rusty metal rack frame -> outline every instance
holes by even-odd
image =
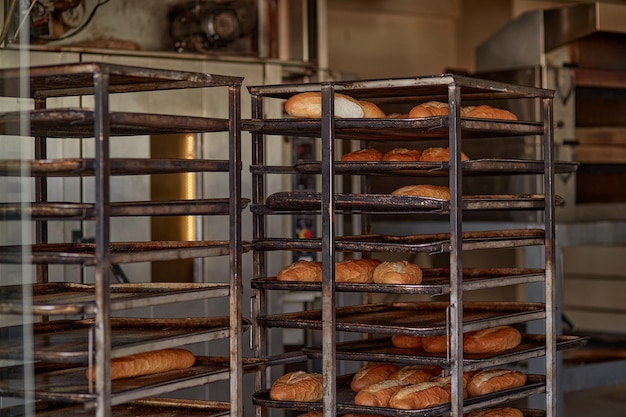
[[[35,180],[35,201],[20,212],[18,205],[4,204],[0,209],[7,218],[31,214],[37,231],[34,247],[3,247],[0,262],[15,263],[22,254],[33,250],[27,261],[38,265],[37,283],[32,286],[35,294],[48,284],[47,263],[75,263],[95,266],[95,284],[87,289],[88,296],[77,298],[74,305],[68,298],[74,289],[65,288],[65,299],[57,304],[60,294],[54,291],[39,296],[29,312],[33,314],[62,314],[69,309],[93,314],[93,358],[97,365],[95,386],[87,387],[84,374],[73,369],[59,371],[58,384],[80,386],[79,390],[60,393],[50,386],[48,377],[36,370],[33,396],[53,401],[82,403],[81,407],[97,417],[110,416],[112,406],[136,400],[133,407],[141,407],[141,398],[165,393],[218,380],[230,379],[230,403],[226,406],[233,416],[243,415],[242,384],[244,361],[242,355],[242,332],[244,328],[241,308],[243,244],[241,226],[242,209],[248,203],[241,198],[241,77],[90,62],[22,68],[0,69],[0,97],[23,97],[20,85],[28,85],[30,89],[25,95],[33,100],[33,110],[0,114],[0,133],[24,136],[19,128],[21,119],[30,121],[28,137],[34,137],[34,159],[25,165],[23,161],[1,161],[0,172],[3,176],[28,175]],[[229,296],[229,313],[223,331],[217,331],[207,338],[229,336],[230,356],[214,364],[210,359],[199,360],[194,371],[169,380],[166,375],[141,389],[132,386],[113,388],[110,379],[110,360],[112,356],[112,310],[179,302],[188,298]],[[137,175],[174,172],[222,172],[228,174],[229,194],[227,199],[194,202],[179,201],[157,207],[153,203],[113,204],[110,200],[110,175]],[[115,263],[175,259],[208,256],[229,256],[229,281],[220,288],[209,286],[173,286],[168,289],[160,287],[130,288],[122,296],[110,282],[109,269]],[[110,242],[110,220],[111,216],[154,215],[174,215],[182,212],[203,215],[229,215],[229,241],[197,242]],[[228,136],[228,159],[223,161],[170,159],[148,160],[110,157],[111,138],[117,136],[174,133],[204,133],[225,132]],[[111,111],[108,97],[113,94],[180,89],[216,88],[224,88],[224,105],[228,107],[226,118],[195,117]],[[94,203],[86,205],[47,202],[47,177],[94,176]],[[48,244],[46,223],[49,218],[79,218],[95,220],[95,242],[91,244]],[[48,160],[46,150],[47,138],[85,138],[94,138],[95,157],[90,159],[70,159]],[[93,95],[93,108],[48,108],[48,98]],[[15,304],[20,300],[2,302],[2,312],[26,313]],[[197,339],[192,334],[198,330],[190,329],[190,336],[176,336],[182,344]],[[143,347],[135,346],[125,350],[138,351],[149,349],[149,343]],[[16,394],[11,386],[1,390],[8,395]],[[63,377],[65,372],[78,375],[75,379]],[[249,368],[258,366],[256,362],[244,364]],[[168,405],[174,410],[178,405],[173,402]],[[158,401],[144,404],[154,406]]]
[[[333,276],[336,251],[387,251],[401,250],[402,243],[381,247],[367,239],[335,237],[335,215],[341,206],[335,187],[335,175],[343,173],[386,175],[401,167],[370,164],[369,168],[335,162],[335,140],[358,140],[365,145],[370,141],[412,141],[446,139],[450,150],[450,161],[439,165],[443,172],[435,174],[447,177],[451,195],[446,214],[449,218],[449,234],[445,243],[437,248],[450,254],[449,297],[449,326],[451,338],[452,403],[444,413],[459,416],[475,407],[464,405],[462,390],[463,353],[461,343],[463,320],[463,269],[461,253],[463,249],[499,248],[508,237],[467,245],[463,235],[463,202],[461,187],[463,175],[477,175],[471,164],[461,162],[461,141],[488,137],[533,136],[539,139],[543,159],[526,165],[528,172],[542,175],[543,202],[533,208],[542,213],[544,230],[536,238],[517,241],[519,245],[543,246],[545,263],[543,281],[545,293],[545,351],[546,374],[539,391],[546,393],[546,413],[548,417],[555,417],[557,405],[554,400],[556,347],[555,316],[554,207],[557,201],[554,191],[555,162],[553,136],[553,91],[484,80],[450,74],[423,77],[248,87],[252,100],[252,119],[244,121],[244,129],[252,132],[253,216],[254,279],[259,281],[255,291],[255,351],[261,358],[267,353],[264,344],[266,330],[257,321],[268,314],[263,286],[259,280],[268,277],[265,261],[265,250],[321,250],[323,276],[321,285],[322,303],[319,319],[322,340],[321,351],[324,388],[322,402],[315,407],[322,410],[324,417],[331,417],[339,410],[358,412],[343,409],[337,396],[337,342],[336,329],[339,324],[336,292],[345,289],[336,284]],[[265,209],[269,199],[265,192],[264,174],[288,174],[299,171],[321,175],[321,195],[315,199],[322,226],[319,238],[298,244],[295,239],[270,238],[266,237],[265,218],[274,211]],[[419,103],[436,100],[448,103],[449,116],[420,119],[343,119],[334,117],[334,93],[345,94],[355,99],[371,101],[377,104],[394,103]],[[264,163],[265,143],[269,135],[321,138],[321,162],[314,165],[290,167],[266,167]],[[461,117],[461,103],[505,99],[531,100],[540,111],[540,121],[504,121]],[[275,99],[283,100],[304,92],[318,92],[321,97],[321,118],[307,120],[289,117],[278,119],[264,119],[264,100]],[[507,173],[514,175],[524,161],[509,162]],[[492,163],[480,175],[496,175]],[[265,380],[257,378],[257,390],[265,390]],[[575,171],[576,166],[561,166],[558,171]],[[371,233],[364,215],[363,234]],[[410,167],[413,171],[425,168],[416,165]],[[382,409],[372,413],[383,415],[387,410]],[[435,248],[429,247],[423,250],[433,253]],[[406,252],[416,250],[415,245]],[[508,207],[513,210],[515,202]]]

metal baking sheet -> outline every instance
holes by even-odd
[[[96,286],[92,284],[64,283],[49,283],[5,286],[0,286],[0,313],[9,314],[59,315],[66,314],[96,314],[96,303],[95,298]],[[229,296],[229,283],[125,283],[123,284],[113,284],[109,285],[110,297],[110,309],[114,311],[186,301]],[[28,305],[22,301],[25,293],[29,294],[29,300]]]
[[[110,175],[146,175],[193,172],[227,172],[229,168],[229,162],[225,160],[173,159],[122,158],[110,158],[109,163]],[[87,159],[70,158],[66,159],[22,160],[0,160],[0,175],[7,176],[57,177],[93,176],[96,168],[95,159]]]
[[[360,252],[387,252],[410,253],[438,253],[449,252],[451,247],[450,236],[447,232],[437,234],[409,235],[402,236],[380,235],[338,236],[335,241],[335,250],[339,251]],[[545,231],[541,229],[508,229],[506,230],[470,232],[462,232],[463,250],[507,248],[544,244]],[[259,251],[276,250],[286,250],[321,251],[322,243],[320,239],[275,238],[267,238],[253,242],[254,248]]]
[[[369,414],[378,416],[401,417],[429,417],[440,416],[450,412],[450,403],[424,409],[414,410],[405,410],[381,407],[358,406],[354,402],[355,393],[348,388],[351,377],[344,377],[338,378],[336,397],[338,413],[346,413]],[[545,378],[541,375],[528,374],[526,386],[501,391],[494,393],[466,399],[463,405],[474,409],[481,408],[518,399],[545,392]],[[262,390],[253,394],[253,402],[257,405],[274,408],[279,408],[305,411],[322,409],[322,402],[275,401],[269,398],[269,390]],[[528,415],[538,415],[533,413]]]
[[[66,364],[35,363],[34,368],[35,374],[34,379],[27,384],[23,377],[30,374],[22,365],[3,367],[3,377],[0,381],[0,393],[12,397],[22,397],[31,396],[35,399],[68,403],[80,403],[90,406],[94,405],[96,396],[86,377],[86,367],[71,367]],[[111,402],[113,406],[118,405],[142,398],[161,395],[185,388],[199,386],[229,378],[229,358],[217,357],[197,356],[195,365],[190,368],[131,378],[120,379],[112,381],[112,387]],[[258,370],[267,365],[266,361],[246,358],[243,365],[243,372],[249,372]]]
[[[230,414],[230,404],[225,402],[191,400],[160,398],[146,398],[137,400],[121,405],[112,408],[112,415],[116,417],[222,417]],[[57,417],[61,415],[68,417],[90,417],[94,415],[93,410],[86,410],[82,405],[74,406],[69,406],[63,403],[39,401],[34,403],[35,417]],[[0,417],[31,417],[26,411],[24,405],[0,409]]]
[[[114,217],[121,216],[169,216],[192,215],[224,215],[229,214],[230,206],[230,199],[205,199],[158,201],[114,202],[109,204],[110,216]],[[55,202],[46,202],[44,203],[29,203],[25,205],[21,203],[0,203],[0,217],[7,219],[19,219],[27,216],[33,219],[76,219],[83,220],[94,219],[97,213],[95,204],[87,203]],[[242,208],[246,207],[250,200],[242,199]]]
[[[371,333],[385,335],[397,334],[426,336],[433,335],[445,335],[448,327],[447,313],[449,302],[416,302],[414,303],[389,303],[369,304],[346,307],[336,307],[336,331]],[[463,320],[465,332],[482,328],[506,325],[545,318],[545,305],[540,303],[496,302],[483,303],[469,302],[463,305]],[[298,328],[321,330],[323,322],[321,309],[300,312],[259,316],[256,322],[265,327]]]
[[[229,255],[229,241],[147,241],[145,242],[114,242],[110,244],[110,262],[116,264],[135,262],[143,262],[219,256]],[[24,251],[22,246],[6,246],[0,247],[0,262],[9,263],[17,263],[72,264],[95,265],[95,244],[87,243],[70,244],[65,242],[57,244],[38,244],[27,247],[28,251]],[[249,245],[244,242],[243,247],[244,252],[249,251]]]
[[[438,138],[447,139],[449,135],[449,117],[431,117],[418,119],[343,119],[339,118],[334,121],[335,129],[335,138],[366,141],[380,141],[384,140],[397,141]],[[461,118],[461,126],[463,139],[476,138],[535,135],[543,134],[544,127],[542,123],[530,122]],[[286,119],[242,120],[242,126],[243,130],[258,134],[309,137],[317,138],[321,136],[321,119]]]
[[[94,128],[97,118],[95,110],[78,108],[72,109],[46,109],[15,112],[0,113],[0,133],[6,135],[22,135],[21,126],[24,120],[30,120],[30,135],[36,137],[61,138],[89,138],[94,136]],[[110,136],[124,136],[214,132],[227,132],[229,128],[229,120],[225,119],[159,114],[116,112],[112,112],[108,114]]]
[[[449,173],[449,162],[393,162],[389,161],[369,162],[336,161],[333,166],[336,174],[368,174],[418,176],[442,176],[447,177]],[[526,174],[533,173],[540,174],[544,173],[545,165],[544,161],[538,160],[490,159],[478,159],[460,162],[463,169],[463,176],[488,175]],[[302,162],[293,166],[300,174],[321,174],[321,162]],[[554,163],[555,174],[573,173],[577,170],[579,162],[558,161]]]
[[[439,354],[429,353],[420,348],[397,348],[392,345],[390,337],[378,337],[341,343],[336,345],[336,358],[340,360],[373,361],[398,362],[404,364],[425,364],[449,367],[450,365],[445,353]],[[546,340],[544,335],[536,335],[524,334],[520,345],[497,355],[463,353],[463,360],[466,371],[473,370],[515,362],[545,355],[545,346]],[[557,336],[557,350],[564,350],[584,346],[590,338],[571,336]],[[302,349],[309,358],[321,358],[322,354],[321,345]]]
[[[450,272],[448,268],[422,268],[423,279],[422,284],[335,283],[335,290],[345,292],[362,292],[404,294],[442,295],[450,293]],[[487,269],[465,268],[463,272],[462,290],[466,291],[478,289],[498,287],[505,285],[512,285],[543,281],[545,277],[545,271],[541,269],[503,268],[497,269],[493,268]],[[251,287],[255,289],[299,291],[321,291],[321,282],[279,281],[274,277],[251,279]]]
[[[335,199],[335,209],[356,212],[388,212],[395,213],[436,212],[441,214],[450,212],[451,208],[450,201],[436,198],[403,195],[385,194],[336,194]],[[463,196],[461,206],[462,210],[537,210],[545,208],[545,195],[481,195]],[[282,211],[321,210],[321,193],[313,192],[278,192],[267,197],[265,205],[254,205],[251,211],[264,214],[264,208],[274,211]],[[556,195],[555,204],[559,206],[564,204],[564,199]]]
[[[148,350],[158,350],[183,345],[220,339],[229,337],[230,317],[188,318],[165,319],[161,318],[116,318],[111,318],[111,357],[125,356]],[[92,318],[82,320],[56,320],[32,324],[32,356],[34,360],[50,362],[63,362],[87,364],[90,354],[89,335],[94,329],[95,322]],[[18,360],[23,360],[24,344],[22,336],[25,330],[22,326],[11,326],[8,333],[18,336],[6,338],[0,347],[0,358]],[[243,330],[247,329],[251,324],[247,319],[243,319]]]

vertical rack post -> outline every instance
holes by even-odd
[[[96,417],[108,417],[111,412],[111,391],[110,370],[111,348],[110,332],[111,326],[109,284],[110,286],[109,268],[110,220],[109,216],[110,184],[109,138],[110,133],[109,124],[109,72],[99,69],[94,71],[94,98],[95,116],[94,127],[95,149],[95,198],[96,216],[95,239],[95,266],[96,300],[95,334],[96,348]]]
[[[462,262],[462,194],[461,143],[461,125],[460,116],[461,102],[460,95],[461,91],[458,85],[451,83],[448,87],[449,115],[449,130],[450,168],[449,175],[450,197],[450,296],[449,322],[451,338],[450,344],[451,364],[451,390],[452,400],[451,404],[452,416],[463,416],[463,321]]]
[[[323,417],[334,417],[336,412],[336,372],[335,360],[336,344],[336,319],[334,263],[335,258],[334,193],[334,89],[332,84],[324,83],[321,88],[322,113],[321,124],[322,156],[322,194],[321,198],[322,228],[322,269],[323,273],[322,288],[322,332],[323,390]]]

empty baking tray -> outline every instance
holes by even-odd
[[[385,334],[423,335],[445,335],[449,325],[447,314],[449,302],[416,302],[414,303],[389,303],[369,304],[346,307],[337,307],[335,313],[337,331]],[[540,303],[496,302],[468,302],[463,305],[463,320],[465,332],[483,328],[516,323],[545,318],[545,305]],[[322,329],[323,322],[321,309],[301,312],[259,316],[256,322],[265,327],[272,327],[314,329]]]
[[[350,390],[349,385],[352,376],[338,378],[336,395],[337,409],[338,413],[346,413],[369,414],[378,416],[401,417],[431,417],[443,415],[451,409],[450,403],[419,410],[404,410],[380,407],[361,406],[354,404],[355,393]],[[527,378],[526,386],[501,391],[464,400],[464,406],[472,409],[483,408],[540,393],[545,392],[545,376],[530,374]],[[258,405],[268,407],[298,410],[322,410],[322,402],[275,401],[269,398],[269,390],[262,390],[253,394],[253,402]]]
[[[146,398],[137,400],[121,405],[112,408],[112,415],[118,417],[220,417],[230,415],[230,404],[225,402],[159,398]],[[94,414],[93,410],[86,410],[82,405],[72,406],[62,403],[39,401],[33,404],[36,417],[57,417],[61,415],[68,417],[92,417]],[[0,409],[0,417],[28,417],[25,406],[17,406]]]
[[[350,292],[360,292],[406,294],[442,295],[450,293],[450,270],[445,268],[422,269],[423,279],[421,284],[387,284],[365,283],[335,283],[335,291]],[[545,279],[545,271],[541,269],[503,268],[475,269],[465,268],[463,272],[462,288],[464,291],[542,281]],[[251,288],[256,289],[302,291],[321,291],[321,282],[279,281],[274,277],[251,279]]]
[[[411,253],[438,253],[449,252],[451,247],[450,234],[446,233],[439,233],[435,234],[427,234],[399,236],[374,234],[370,235],[340,236],[335,239],[335,250],[353,252],[388,252]],[[545,232],[541,229],[509,229],[505,230],[466,232],[462,232],[462,249],[467,250],[507,248],[545,244],[544,238]],[[280,250],[322,251],[322,243],[320,239],[274,238],[265,238],[252,243],[257,251]]]
[[[356,212],[384,212],[403,213],[428,212],[449,213],[451,209],[450,201],[436,198],[403,195],[385,194],[336,194],[335,199],[335,209]],[[537,210],[545,208],[545,195],[473,195],[471,196],[463,196],[461,206],[462,210]],[[264,208],[276,211],[282,211],[321,210],[321,193],[313,192],[278,192],[267,197],[265,205],[252,205],[252,212],[265,214]],[[563,205],[564,201],[561,197],[555,196],[555,205]]]
[[[0,313],[7,314],[29,314],[48,315],[71,314],[96,314],[96,302],[95,298],[96,286],[92,284],[64,283],[52,283],[0,286]],[[229,284],[225,283],[126,283],[109,285],[110,301],[110,309],[113,311],[158,305],[177,302],[199,300],[214,297],[223,297],[229,295]],[[25,293],[29,294],[27,304],[23,298]]]
[[[112,264],[135,262],[161,261],[203,257],[224,256],[229,254],[229,241],[147,241],[145,242],[112,242],[109,247],[110,252],[109,259]],[[9,263],[17,263],[72,264],[95,265],[95,251],[96,245],[92,243],[80,243],[76,244],[64,243],[54,244],[37,244],[25,247],[21,246],[6,246],[0,247],[0,262]],[[242,249],[245,253],[250,248],[244,242]]]
[[[420,348],[398,348],[393,346],[389,337],[379,337],[341,343],[336,344],[336,358],[342,360],[396,362],[404,364],[419,364],[436,365],[449,367],[450,365],[445,353],[439,354],[429,353]],[[544,335],[536,335],[524,334],[520,345],[498,355],[488,354],[475,354],[463,353],[464,366],[466,371],[480,369],[528,359],[545,355],[545,349],[546,339]],[[587,343],[589,338],[572,336],[557,336],[557,350],[564,350],[582,346]],[[302,349],[309,358],[322,358],[322,346],[316,346]]]
[[[82,403],[88,406],[93,406],[97,396],[86,377],[86,367],[71,367],[65,364],[34,363],[35,374],[33,379],[29,379],[28,384],[24,379],[24,375],[30,375],[30,370],[26,370],[22,365],[10,366],[2,369],[3,376],[0,380],[0,394],[21,398],[29,396],[36,399],[69,403]],[[145,397],[156,396],[186,388],[203,385],[217,381],[229,379],[229,358],[219,357],[196,356],[196,363],[191,368],[176,370],[155,374],[115,380],[111,382],[111,404],[114,406]],[[265,361],[258,359],[245,359],[243,361],[243,372],[250,372],[258,370],[267,365]]]
[[[146,175],[193,172],[229,172],[229,161],[220,160],[179,159],[133,158],[110,158],[109,163],[110,175]],[[59,177],[93,176],[96,169],[96,161],[92,158],[79,159],[75,158],[64,158],[66,159],[18,160],[0,160],[0,176]]]
[[[355,175],[362,174],[394,175],[417,176],[422,177],[427,176],[448,177],[450,163],[446,161],[438,162],[402,162],[382,161],[378,162],[344,161],[334,161],[334,170],[335,174],[351,174]],[[461,162],[463,176],[486,175],[507,175],[522,174],[526,175],[531,173],[540,174],[545,172],[545,161],[535,160],[491,159],[474,159]],[[300,174],[321,174],[321,161],[301,162],[293,166]],[[555,173],[560,174],[575,172],[579,166],[578,162],[558,161],[554,163]]]
[[[122,216],[169,216],[192,215],[228,215],[231,206],[229,199],[218,198],[214,199],[179,200],[161,201],[114,202],[109,204],[109,215],[113,217]],[[82,220],[94,219],[98,213],[95,204],[89,203],[55,202],[39,202],[37,203],[0,203],[0,218],[7,219],[20,219],[26,217],[38,220],[51,219]],[[249,199],[241,199],[242,210],[249,203]]]
[[[111,354],[113,358],[130,355],[147,350],[157,350],[229,337],[230,317],[212,317],[210,318],[178,318],[174,319],[152,318],[111,318]],[[91,351],[96,348],[89,346],[90,332],[94,331],[95,320],[91,319],[83,320],[57,320],[32,324],[32,356],[34,360],[50,362],[66,362],[87,364]],[[8,327],[9,334],[17,335],[17,337],[7,337],[0,348],[0,358],[8,359],[23,360],[24,344],[23,338],[24,330],[22,326]],[[249,328],[250,322],[243,318],[244,329]]]

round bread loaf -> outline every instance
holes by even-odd
[[[371,102],[361,100],[359,102],[363,110],[363,118],[387,118],[386,114],[375,104]]]
[[[510,407],[506,407],[504,408],[492,408],[490,409],[476,410],[464,415],[464,417],[525,417],[522,411],[518,409]]]
[[[440,116],[444,116],[448,115],[449,111],[448,105],[449,104],[435,101],[431,101],[429,102],[423,103],[416,106],[411,109],[408,114],[409,118],[420,118]]]
[[[406,384],[398,380],[386,380],[373,384],[357,393],[354,400],[356,405],[378,407],[388,407],[390,400],[394,394],[406,386]]]
[[[425,184],[418,185],[413,185],[405,186],[393,191],[392,194],[397,195],[406,195],[422,197],[427,198],[432,198],[444,200],[450,200],[450,192],[448,186],[440,186]]]
[[[269,396],[272,400],[281,401],[292,401],[309,402],[322,400],[323,394],[323,379],[321,374],[317,373],[308,373],[301,371],[294,371],[286,374],[277,379],[272,385]]]
[[[373,161],[377,162],[383,160],[383,153],[373,148],[365,148],[348,153],[344,154],[341,159],[343,161],[367,161],[365,162]]]
[[[467,385],[467,389],[470,397],[478,396],[513,388],[520,387],[526,384],[527,378],[525,374],[521,372],[507,369],[490,369],[488,370],[484,370],[474,375]]]
[[[398,335],[391,335],[391,342],[394,347],[401,348],[422,348],[422,336]]]
[[[427,382],[442,371],[442,368],[438,366],[426,365],[408,365],[402,367],[389,375],[388,379],[393,380],[399,380],[404,382],[407,384],[413,384]]]
[[[383,262],[376,259],[360,259],[358,260],[350,260],[336,263],[335,268],[335,282],[348,283],[369,283],[373,282],[373,276],[375,269]]]
[[[463,349],[465,353],[488,354],[497,354],[517,346],[521,343],[522,335],[518,330],[510,326],[500,326],[467,333],[463,336]]]
[[[373,384],[386,380],[392,374],[400,368],[397,365],[389,363],[369,363],[360,369],[353,377],[351,381],[350,387],[353,392],[358,392],[368,387]]]
[[[278,273],[276,279],[280,281],[293,281],[316,282],[322,282],[322,262],[312,261],[300,260],[286,267]]]
[[[450,402],[451,397],[449,392],[442,388],[439,384],[432,382],[425,382],[404,387],[394,394],[389,401],[389,407],[399,409],[413,410],[436,406]]]
[[[420,284],[422,281],[422,270],[418,265],[405,261],[388,261],[381,264],[374,270],[373,279],[373,283],[384,284]]]
[[[399,148],[395,148],[385,153],[382,159],[384,161],[401,161],[418,162],[420,161],[421,151],[416,149]]]
[[[289,115],[300,118],[321,118],[322,113],[321,106],[321,92],[305,92],[294,95],[285,102],[285,110]],[[335,117],[342,118],[360,118],[364,117],[364,111],[359,101],[343,94],[335,93],[334,98],[334,111]]]
[[[517,116],[511,112],[506,110],[497,108],[487,105],[480,105],[470,109],[466,110],[465,115],[466,117],[475,118],[498,119],[501,120],[518,120]]]
[[[449,148],[437,147],[432,147],[426,149],[422,151],[420,158],[420,162],[440,162],[449,161],[450,157],[450,153]],[[469,158],[465,153],[461,152],[461,160],[464,161],[469,160]]]

